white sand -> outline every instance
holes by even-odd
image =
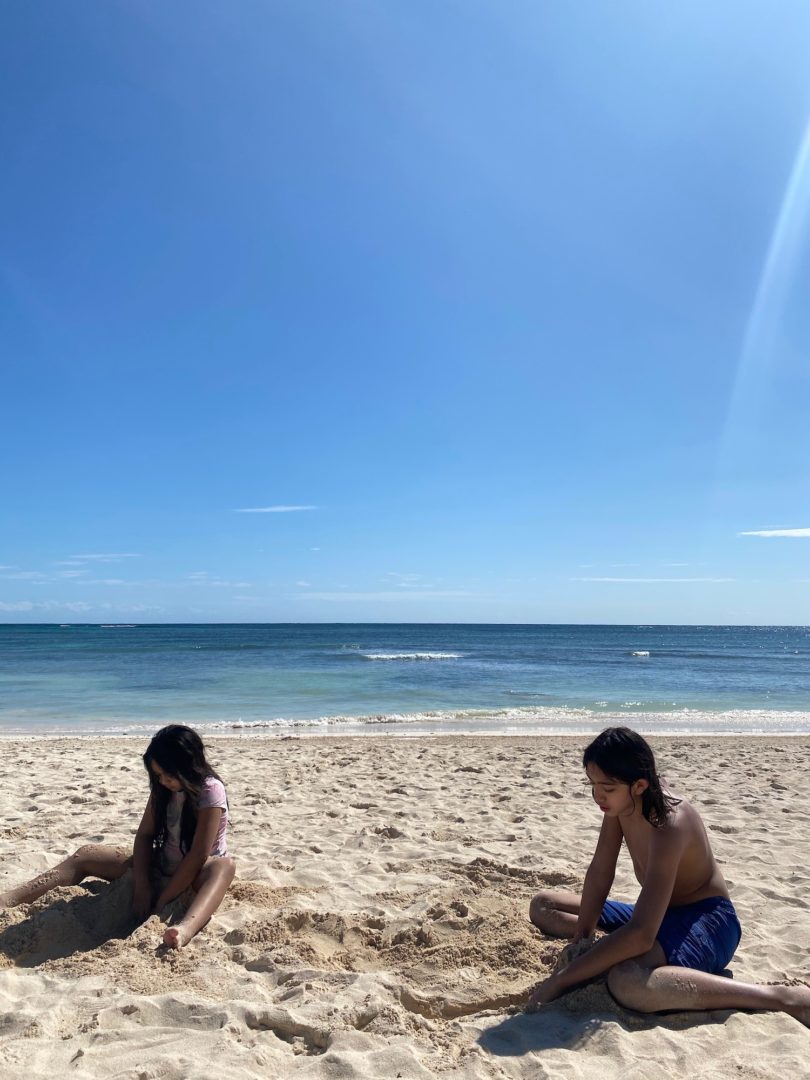
[[[158,948],[162,929],[156,917],[129,935],[128,883],[89,882],[0,915],[0,1075],[6,1080],[76,1076],[138,1080],[281,1078],[537,1078],[601,1080],[810,1077],[810,1031],[784,1014],[723,1012],[643,1017],[618,1008],[600,980],[532,1016],[513,1007],[554,964],[562,943],[546,940],[527,923],[528,900],[540,887],[580,887],[601,820],[583,784],[579,761],[585,738],[451,738],[417,739],[210,739],[210,757],[226,780],[232,807],[231,849],[238,862],[237,881],[210,925],[180,954]],[[654,739],[662,772],[704,815],[743,924],[743,942],[731,966],[738,980],[810,980],[810,739],[696,738]],[[49,867],[86,841],[130,845],[148,793],[137,740],[64,738],[0,741],[0,891]],[[626,854],[622,855],[613,895],[632,900],[638,892]]]

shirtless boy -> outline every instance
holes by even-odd
[[[545,1004],[577,985],[608,971],[608,988],[621,1005],[639,1011],[738,1009],[784,1011],[810,1026],[810,986],[744,984],[720,975],[734,954],[740,938],[740,926],[721,871],[714,858],[702,820],[692,805],[663,788],[651,749],[641,736],[627,728],[607,728],[585,749],[583,761],[594,799],[604,815],[598,843],[584,882],[582,895],[561,891],[542,891],[531,901],[530,920],[546,934],[571,938],[574,942],[590,937],[597,927],[609,933],[538,986],[530,997],[530,1008]],[[627,844],[641,891],[635,906],[607,900],[622,842]]]

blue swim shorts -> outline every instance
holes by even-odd
[[[726,897],[711,897],[691,904],[668,908],[656,936],[670,965],[685,967],[718,974],[727,966],[738,946],[741,935],[741,927],[733,905]],[[635,905],[609,900],[604,905],[597,927],[609,933],[630,921]]]

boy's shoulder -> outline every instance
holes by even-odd
[[[688,799],[667,790],[667,795],[673,800],[666,822],[659,831],[686,834],[701,833],[705,827],[699,812]]]

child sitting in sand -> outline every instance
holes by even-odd
[[[642,736],[626,728],[608,728],[585,749],[583,762],[594,799],[604,815],[596,850],[586,875],[582,895],[561,891],[544,891],[533,897],[529,919],[544,933],[584,942],[598,928],[609,933],[542,982],[531,995],[530,1007],[541,1006],[581,983],[607,972],[608,988],[620,1004],[641,1012],[699,1009],[738,1009],[784,1011],[810,1026],[810,986],[741,984],[719,974],[732,959],[742,932],[721,871],[714,858],[702,820],[691,804],[665,790],[657,773],[653,752]],[[642,890],[635,905],[607,900],[623,839],[627,846]]]
[[[132,870],[134,913],[141,920],[159,911],[190,888],[195,893],[182,919],[166,929],[162,941],[171,948],[181,949],[207,922],[218,907],[235,874],[235,862],[227,853],[226,836],[228,813],[225,786],[206,759],[203,742],[197,733],[184,725],[170,725],[160,730],[152,739],[142,759],[149,775],[151,793],[139,826],[131,855],[121,849],[89,844],[82,847],[50,871],[0,896],[0,907],[29,903],[55,887],[77,885],[87,876],[113,881]]]

